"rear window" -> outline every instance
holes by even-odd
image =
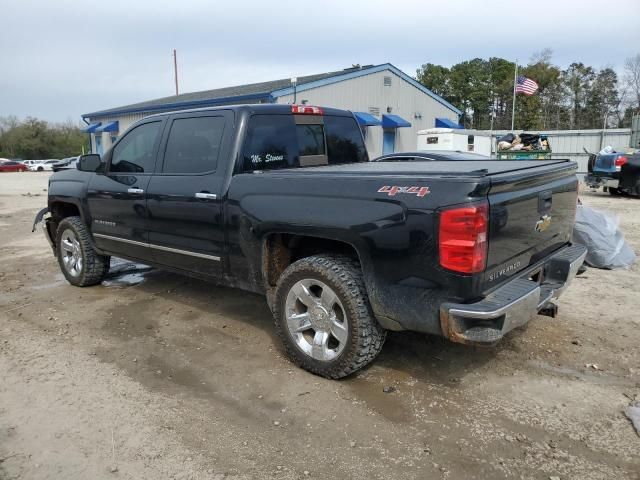
[[[324,116],[327,143],[327,147],[329,160],[329,164],[335,164],[364,162],[368,161],[368,155],[362,139],[362,135],[359,127],[354,118],[350,117]]]
[[[299,152],[300,156],[323,155],[325,154],[325,148],[324,129],[323,125],[315,124],[311,125],[296,125],[296,129]]]
[[[296,124],[293,115],[254,115],[250,119],[243,152],[243,171],[266,170],[300,167],[300,157],[319,158],[326,155],[328,164],[352,163],[368,161],[368,157],[357,122],[352,117],[322,116],[323,124]]]

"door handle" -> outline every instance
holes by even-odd
[[[135,188],[128,188],[127,191],[128,193],[133,194],[143,194],[144,192],[144,190],[143,189]]]
[[[202,199],[213,200],[217,199],[217,195],[215,194],[210,193],[206,192],[197,192],[199,193],[195,193],[195,198]]]

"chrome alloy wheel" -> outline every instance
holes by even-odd
[[[80,245],[75,233],[71,229],[67,229],[62,234],[60,243],[62,258],[65,270],[72,276],[76,277],[81,274],[83,266],[83,257]]]
[[[317,360],[326,361],[331,361],[341,354],[348,341],[348,326],[345,309],[334,291],[321,281],[313,279],[303,279],[294,284],[286,298],[285,312],[288,329],[298,348],[307,355]]]

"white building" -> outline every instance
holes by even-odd
[[[91,133],[91,151],[102,153],[134,122],[148,115],[192,108],[238,104],[275,103],[296,103],[339,108],[353,111],[363,128],[370,158],[395,151],[415,151],[417,131],[437,126],[450,127],[457,125],[461,111],[389,63],[383,65],[355,67],[335,72],[299,77],[294,86],[292,78],[183,94],[85,114],[81,116],[88,125],[84,132]]]

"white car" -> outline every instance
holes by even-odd
[[[32,171],[52,171],[52,165],[56,163],[60,160],[50,159],[52,160],[34,161],[35,162],[39,162],[32,165],[29,165],[29,170]]]
[[[44,163],[44,160],[23,160],[22,163],[26,165],[26,166],[30,168],[31,166],[39,164]]]

